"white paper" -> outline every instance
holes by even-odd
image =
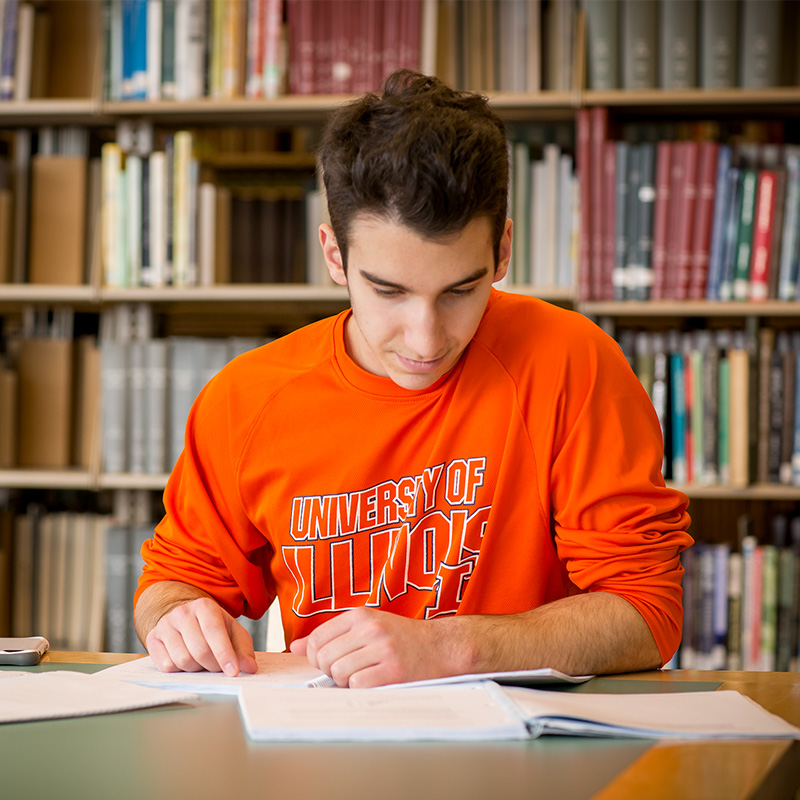
[[[240,709],[249,737],[256,741],[364,741],[503,740],[528,738],[528,731],[518,712],[494,683],[482,682],[436,688],[398,689],[360,689],[311,691],[295,688],[281,688],[244,684],[239,689]]]
[[[458,675],[439,678],[387,685],[380,688],[412,688],[463,683],[490,680],[502,685],[522,686],[565,683],[576,684],[585,682],[596,676],[591,675],[571,676],[550,668],[509,671],[501,671]]]
[[[112,713],[176,703],[195,704],[200,700],[196,695],[181,691],[166,691],[113,680],[98,683],[93,675],[77,672],[56,670],[46,672],[28,673],[22,672],[0,673],[0,723],[75,717]]]
[[[246,683],[271,686],[302,687],[309,681],[324,676],[323,672],[311,666],[305,657],[290,653],[256,652],[257,672],[253,674],[242,673],[234,678],[218,672],[188,672],[162,673],[154,664],[151,657],[146,657],[121,664],[97,672],[95,677],[117,679],[155,687],[181,689],[202,694],[236,694],[239,686]]]
[[[700,692],[676,692],[653,694],[599,694],[551,692],[537,690],[505,687],[504,691],[520,708],[534,736],[544,733],[555,733],[652,738],[800,738],[800,729],[771,713],[750,698],[731,690]]]

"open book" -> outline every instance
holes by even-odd
[[[651,738],[800,738],[800,730],[735,691],[624,695],[553,692],[530,689],[502,687],[491,681],[410,688],[358,689],[309,692],[304,689],[267,687],[248,683],[239,688],[240,709],[249,737],[256,741],[390,741],[522,739],[552,733],[575,735]]]
[[[319,670],[311,666],[305,657],[290,653],[256,652],[257,670],[255,674],[242,674],[236,677],[229,677],[221,673],[207,672],[187,672],[161,673],[149,656],[111,667],[97,673],[98,677],[115,678],[145,685],[177,689],[199,693],[236,694],[240,685],[261,685],[303,688],[327,688],[335,685],[331,678]],[[469,682],[492,679],[499,683],[522,686],[537,684],[566,683],[580,683],[593,676],[570,676],[552,669],[536,669],[519,671],[487,673],[478,675],[464,675],[395,685],[405,688]]]

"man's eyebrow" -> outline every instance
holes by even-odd
[[[385,280],[363,269],[359,269],[361,276],[368,281],[374,284],[403,291],[408,291],[408,288],[401,284]],[[461,280],[442,288],[444,292],[460,286],[474,282],[484,277],[489,272],[488,268],[484,267],[476,270],[472,273]]]

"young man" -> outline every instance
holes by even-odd
[[[506,217],[508,166],[505,128],[480,96],[452,91],[435,79],[401,71],[388,79],[383,96],[368,95],[332,114],[320,153],[332,223],[320,228],[321,247],[334,282],[348,287],[352,310],[302,329],[233,361],[201,391],[188,420],[185,447],[165,491],[165,517],[143,549],[146,564],[136,596],[136,629],[161,670],[221,670],[230,675],[255,669],[252,642],[233,618],[243,613],[259,617],[277,596],[289,646],[343,685],[364,686],[462,673],[550,666],[576,675],[655,668],[669,659],[679,643],[681,623],[680,551],[690,544],[686,497],[663,486],[661,433],[652,406],[615,342],[577,313],[492,289],[508,270],[513,225]]]

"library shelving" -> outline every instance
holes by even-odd
[[[331,110],[352,99],[353,93],[289,94],[274,97],[206,96],[183,99],[111,99],[103,87],[103,15],[110,4],[81,0],[41,3],[63,24],[63,14],[70,9],[87,24],[67,29],[67,42],[60,40],[51,60],[66,63],[65,54],[81,53],[80,70],[65,84],[51,75],[52,90],[28,99],[0,100],[0,136],[12,152],[14,132],[74,126],[88,130],[91,156],[98,157],[103,144],[116,142],[124,126],[147,126],[156,138],[188,129],[200,135],[226,129],[282,131],[303,129],[308,145],[297,148],[208,152],[199,158],[200,170],[236,185],[236,176],[288,174],[311,185],[314,180],[313,138]],[[68,310],[80,318],[85,332],[96,339],[105,318],[112,318],[119,309],[142,314],[161,338],[269,337],[347,307],[347,294],[341,287],[300,283],[213,282],[208,285],[154,286],[109,286],[95,264],[79,286],[0,282],[0,330],[7,337],[21,329],[29,310]],[[569,86],[554,89],[549,78],[541,76],[537,90],[485,89],[493,106],[508,125],[510,134],[537,152],[568,130],[562,150],[578,160],[577,173],[586,169],[578,157],[577,120],[581,112],[605,108],[611,128],[708,121],[729,123],[779,120],[786,124],[792,143],[797,142],[797,122],[800,117],[800,86],[711,89],[589,89],[577,57]],[[506,289],[526,293],[580,311],[621,333],[627,329],[673,329],[682,333],[704,328],[758,331],[766,325],[785,331],[800,331],[800,300],[751,302],[691,299],[637,300],[586,299],[574,273],[566,285],[517,281]],[[773,514],[800,514],[800,485],[760,481],[753,474],[744,485],[669,481],[690,496],[696,538],[738,546],[737,519],[748,515],[762,542],[768,542]],[[105,469],[96,439],[81,466],[16,468],[5,465],[0,471],[0,496],[51,498],[51,491],[115,497],[122,508],[131,494],[158,494],[167,482],[168,465],[152,472]],[[584,48],[580,24],[573,43],[575,53]],[[121,516],[140,522],[141,514],[126,509]],[[86,247],[96,247],[98,239],[87,234]]]

